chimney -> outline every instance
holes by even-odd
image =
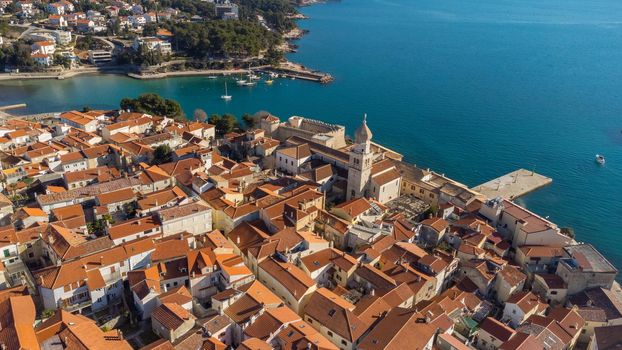
[[[237,236],[236,241],[239,246],[240,243],[240,236]]]
[[[370,291],[370,294],[372,297],[375,296],[375,290],[373,287]]]

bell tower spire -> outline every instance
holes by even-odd
[[[364,114],[362,123],[355,133],[355,143],[349,153],[348,176],[347,195],[346,193],[347,200],[367,196],[367,188],[370,180],[373,158],[373,154],[371,150],[371,145],[372,133],[366,123],[367,114]]]

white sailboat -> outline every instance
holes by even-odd
[[[225,84],[225,94],[223,95],[221,95],[221,99],[222,99],[226,101],[230,101],[232,98],[232,96],[228,94],[227,85],[226,81]]]

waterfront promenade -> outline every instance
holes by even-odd
[[[552,183],[552,179],[547,177],[522,168],[504,175],[472,188],[472,190],[479,192],[489,198],[493,198],[500,197],[512,200],[527,194]]]

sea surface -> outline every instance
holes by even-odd
[[[212,113],[252,113],[265,109],[284,119],[292,115],[300,115],[346,125],[351,134],[366,113],[375,140],[403,153],[408,161],[430,168],[473,186],[521,167],[534,170],[554,179],[553,185],[520,199],[520,203],[561,225],[574,228],[578,240],[592,243],[618,267],[622,267],[622,58],[622,0],[341,0],[302,9],[311,19],[299,23],[311,32],[299,42],[300,50],[289,58],[313,68],[329,72],[337,79],[327,86],[295,80],[278,80],[272,87],[261,84],[253,88],[239,88],[229,78],[230,103],[218,99],[224,89],[224,79],[212,80],[201,77],[140,81],[118,76],[89,76],[57,81],[4,82],[0,84],[0,104],[27,102],[28,108],[21,113],[65,110],[87,106],[94,108],[116,108],[121,98],[152,91],[178,100],[189,116],[197,107]],[[596,153],[604,154],[608,160],[606,166],[599,166],[593,161]]]

